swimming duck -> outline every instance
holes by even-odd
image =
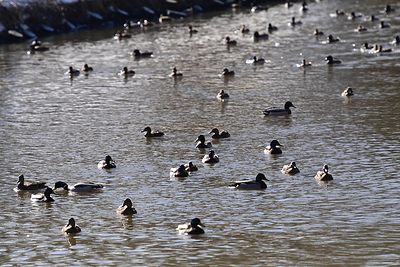
[[[103,187],[103,185],[102,184],[86,183],[78,183],[70,187],[64,182],[59,181],[55,183],[54,191],[55,190],[59,189],[57,188],[61,188],[64,190],[74,192],[97,192],[102,191]]]
[[[159,17],[159,21],[160,23],[165,22],[173,21],[173,18],[169,16],[161,15]]]
[[[69,76],[75,75],[79,75],[80,73],[80,71],[76,69],[73,69],[73,68],[71,65],[66,73],[67,74],[71,75]]]
[[[349,20],[350,19],[354,20],[355,19],[360,18],[363,16],[361,15],[356,15],[355,12],[351,12]]]
[[[219,161],[219,157],[215,154],[214,150],[210,150],[208,155],[205,155],[202,160],[203,163],[218,163]]]
[[[223,76],[232,76],[236,73],[232,70],[228,70],[230,69],[227,68],[223,69],[223,70],[221,74]]]
[[[186,171],[191,172],[198,171],[198,167],[195,165],[190,161],[189,163],[188,161],[188,163],[184,165],[186,170]]]
[[[252,6],[251,10],[249,11],[253,12],[266,10],[265,11],[269,10],[268,9],[268,7],[258,6]]]
[[[313,66],[312,65],[312,63],[311,62],[307,62],[304,58],[302,61],[301,67]]]
[[[384,48],[381,46],[378,47],[378,52],[392,52],[392,49],[390,48],[386,49],[382,49]]]
[[[386,5],[385,9],[383,10],[388,13],[390,12],[394,12],[395,10],[393,7],[392,9],[390,5]]]
[[[367,28],[363,27],[365,26],[359,25],[358,26],[356,30],[359,32],[366,31],[367,31]]]
[[[89,64],[84,64],[84,65],[81,70],[85,72],[92,71],[93,71],[93,68],[89,66],[87,65]]]
[[[338,38],[335,38],[331,35],[330,34],[327,38],[329,43],[339,42],[341,40],[337,37]]]
[[[229,187],[237,189],[250,190],[257,190],[266,189],[267,187],[266,183],[263,181],[262,180],[270,181],[265,177],[265,175],[261,173],[259,173],[256,177],[256,179],[254,180],[248,180],[234,181]]]
[[[318,171],[315,177],[315,179],[322,181],[328,181],[333,180],[333,179],[332,175],[328,173],[328,165],[325,164],[323,167],[323,171]]]
[[[339,64],[343,62],[339,59],[334,58],[330,55],[324,59],[326,60],[324,61],[327,61],[326,64]]]
[[[365,49],[369,49],[367,50],[374,48],[374,46],[370,46],[366,41],[363,45],[364,50]]]
[[[175,168],[171,168],[170,171],[170,176],[177,177],[188,177],[189,175],[189,174],[184,165],[180,165],[179,167]]]
[[[293,3],[291,1],[287,0],[286,0],[285,5],[285,7],[289,8],[293,6]]]
[[[400,37],[398,36],[396,36],[392,42],[391,43],[391,44],[396,45],[396,44],[400,44]]]
[[[222,130],[224,131],[220,131],[216,128],[213,128],[209,133],[209,134],[213,133],[213,135],[211,137],[215,139],[223,138],[227,138],[231,136],[230,135],[227,131]]]
[[[25,184],[24,181],[24,175],[20,175],[18,178],[17,186],[17,190],[22,190],[31,191],[36,190],[43,189],[47,187],[45,182],[34,182]]]
[[[30,51],[34,52],[35,51],[45,51],[49,50],[49,47],[43,46],[42,45],[40,41],[39,41],[37,37],[36,37],[29,46]]]
[[[268,37],[270,36],[266,33],[261,34],[257,31],[255,31],[253,36],[255,40],[264,39],[270,38]]]
[[[292,20],[291,25],[293,26],[302,24],[302,22],[300,21],[296,21],[294,16],[293,18],[292,16]]]
[[[319,35],[324,35],[324,33],[323,32],[318,30],[317,28],[314,32],[314,35],[318,36]]]
[[[107,169],[116,168],[116,165],[114,161],[111,156],[107,155],[104,160],[101,160],[98,164],[98,168],[101,169]]]
[[[276,140],[272,140],[270,143],[270,145],[266,147],[265,151],[270,154],[274,154],[274,155],[278,154],[282,154],[282,150],[279,148],[284,145],[282,145]]]
[[[297,108],[291,103],[293,102],[287,101],[285,104],[283,109],[281,108],[274,107],[268,108],[267,109],[263,111],[264,115],[282,115],[291,114],[290,106],[291,107]]]
[[[183,76],[182,73],[178,72],[177,71],[176,67],[174,67],[173,70],[173,72],[168,76],[173,77],[179,77]]]
[[[129,76],[127,75],[131,76],[135,74],[135,71],[127,68],[128,67],[124,67],[119,73],[119,75],[120,75]]]
[[[68,234],[78,233],[81,232],[81,228],[77,225],[76,224],[75,219],[71,217],[69,220],[67,225],[66,225],[62,228],[62,232]]]
[[[274,26],[270,23],[268,25],[268,31],[274,31],[278,30],[278,27]]]
[[[220,90],[216,97],[220,99],[227,99],[229,98],[229,94],[227,94],[224,90]]]
[[[345,12],[337,10],[336,9],[335,14],[338,16],[345,15]]]
[[[147,52],[147,51],[142,53],[137,49],[135,49],[132,54],[133,56],[138,57],[151,57],[153,54],[153,52]]]
[[[383,22],[382,20],[380,23],[380,28],[390,28],[390,25],[389,24],[385,24],[384,20]]]
[[[342,93],[342,96],[353,96],[354,94],[353,89],[351,87],[347,87]]]
[[[308,11],[308,7],[306,2],[304,1],[303,0],[301,7],[300,6],[300,11],[304,11],[302,12]]]
[[[188,28],[189,28],[188,31],[190,34],[194,34],[198,32],[198,30],[197,29],[193,29],[192,25],[189,25]]]
[[[131,34],[124,32],[120,33],[122,32],[118,30],[114,36],[114,38],[120,39],[131,38]]]
[[[374,16],[375,15],[371,15],[370,21],[379,21],[379,18]]]
[[[250,30],[244,25],[242,25],[241,29],[240,27],[240,32],[243,33],[248,33]]]
[[[145,129],[140,132],[145,132],[144,135],[146,137],[160,137],[164,136],[164,133],[159,131],[152,131],[150,127],[145,127]]]
[[[284,165],[281,171],[284,174],[290,175],[294,175],[298,173],[300,173],[300,171],[297,167],[295,162],[293,161],[288,165]]]
[[[199,135],[197,139],[194,141],[197,142],[196,147],[197,148],[201,149],[206,148],[210,148],[212,147],[212,143],[210,142],[205,143],[205,136],[203,135]]]
[[[44,192],[40,194],[32,194],[31,196],[31,200],[37,202],[54,202],[54,199],[49,195],[54,193],[52,189],[48,187],[44,190]]]
[[[260,65],[265,63],[265,60],[263,58],[259,58],[256,56],[254,56],[253,59],[253,64],[256,65]]]
[[[234,40],[231,40],[229,36],[228,36],[224,39],[226,40],[226,44],[229,45],[235,45],[238,43]]]
[[[133,205],[132,201],[128,198],[126,198],[121,206],[117,208],[117,213],[124,215],[128,215],[137,214],[137,212]]]
[[[205,227],[198,218],[193,218],[195,219],[192,219],[190,223],[189,223],[178,225],[177,229],[179,232],[179,234],[192,235],[204,234],[206,232],[201,228],[199,226]]]

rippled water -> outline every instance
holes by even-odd
[[[399,32],[400,3],[369,0],[359,4],[353,1],[321,1],[308,3],[309,12],[299,12],[299,2],[291,9],[273,5],[269,10],[252,13],[247,9],[230,10],[222,13],[204,14],[140,31],[132,30],[133,38],[120,41],[111,38],[119,27],[47,37],[41,41],[51,49],[45,53],[26,54],[27,43],[0,46],[0,72],[1,148],[3,159],[1,166],[0,262],[2,266],[42,265],[69,266],[395,266],[400,265],[399,174],[400,47],[388,44]],[[49,186],[60,180],[70,184],[87,181],[105,184],[104,192],[89,194],[57,194],[52,204],[32,204],[29,193],[13,192],[19,174],[24,174],[27,181],[46,181]],[[221,162],[212,166],[200,163],[204,153],[197,151],[193,142],[199,134],[207,134],[214,126],[232,133],[229,139],[212,142]],[[232,180],[254,178],[260,171],[270,179],[267,189],[262,191],[236,191],[227,187]],[[204,236],[192,238],[178,235],[176,226],[198,216],[206,226]],[[169,169],[192,160],[199,167],[199,171],[180,181],[169,178]],[[236,32],[243,23],[253,31],[265,32],[268,22],[280,27],[268,40],[254,42],[250,35]],[[266,107],[282,105],[291,100],[296,107],[290,116],[267,117],[261,113]],[[132,199],[139,213],[130,218],[118,215],[115,211],[127,196]],[[74,217],[84,231],[74,237],[66,237],[60,231],[70,217]],[[82,74],[71,79],[64,74],[70,65],[80,69],[85,62],[96,69],[87,76]],[[313,176],[327,163],[335,180],[328,184],[318,183]],[[283,144],[283,155],[274,157],[264,154],[264,148],[274,138]],[[117,168],[109,171],[97,170],[97,163],[108,153],[117,161]],[[392,53],[368,53],[359,49],[364,42],[394,49]],[[165,131],[164,138],[146,140],[140,131],[146,126]],[[280,168],[294,159],[302,173],[293,177],[282,175]],[[329,15],[337,9],[365,15],[356,21]],[[135,49],[154,51],[154,57],[135,60],[130,54]],[[370,22],[366,17],[373,14],[391,25],[390,29],[379,29],[379,22]],[[136,75],[125,79],[116,73],[124,66],[135,69]],[[330,54],[344,61],[341,65],[327,66],[323,59]],[[220,102],[214,96],[222,89],[231,95],[230,101]],[[223,79],[219,75],[224,67],[236,70],[233,78]],[[263,65],[245,64],[256,54],[268,61]],[[175,65],[184,77],[176,80],[167,77]],[[223,39],[228,35],[239,42],[237,46],[226,48]],[[340,93],[349,86],[355,90],[355,96],[345,99]],[[341,43],[326,44],[327,34],[341,37]],[[297,67],[303,57],[314,64],[306,69]],[[390,15],[381,12],[387,3],[398,10]],[[293,15],[304,24],[294,27],[288,25]],[[186,28],[191,23],[200,33],[189,36]],[[317,38],[311,34],[317,28],[325,32],[325,36]],[[353,30],[360,24],[369,30],[361,34]]]

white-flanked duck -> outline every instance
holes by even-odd
[[[322,35],[323,35],[325,34],[321,31],[317,29],[316,28],[313,34],[317,36]]]
[[[332,35],[330,35],[327,37],[328,43],[331,43],[340,42],[340,38],[336,37],[335,39]]]
[[[190,223],[189,223],[178,225],[177,229],[181,235],[193,235],[204,234],[205,232],[200,226],[205,227],[201,222],[199,218],[196,218],[192,219]]]
[[[312,66],[312,63],[311,62],[307,62],[304,58],[302,61],[302,64],[299,66],[304,67]]]
[[[205,155],[202,160],[203,163],[218,163],[219,161],[219,157],[215,154],[214,150],[210,150],[209,153],[210,154]]]
[[[103,187],[103,185],[102,184],[86,183],[78,183],[72,186],[68,186],[65,182],[59,181],[55,183],[55,187],[54,190],[61,188],[66,191],[77,192],[98,192],[102,191]]]
[[[140,132],[144,132],[144,136],[147,137],[160,137],[164,136],[164,133],[157,130],[158,131],[152,131],[150,127],[146,127]]]
[[[214,134],[211,137],[215,139],[223,138],[227,138],[231,136],[230,135],[229,132],[225,131],[226,130],[220,131],[216,128],[214,128],[208,133],[210,134]]]
[[[383,22],[382,20],[380,23],[380,28],[390,28],[390,24],[385,24],[384,20]]]
[[[341,95],[344,96],[348,96],[346,97],[350,96],[353,96],[354,94],[353,89],[351,87],[347,87],[342,93]]]
[[[135,71],[131,69],[129,69],[125,66],[118,74],[122,76],[128,77],[126,76],[131,76],[135,75]]]
[[[84,64],[84,65],[81,70],[85,72],[93,71],[93,68],[87,64]]]
[[[280,147],[284,146],[282,145],[276,140],[272,140],[269,145],[265,148],[265,151],[266,153],[275,155],[282,154],[282,151]]]
[[[340,59],[334,58],[330,55],[325,58],[326,64],[332,65],[333,64],[340,64],[343,62]]]
[[[203,135],[199,135],[197,139],[193,142],[197,142],[196,146],[194,147],[201,149],[210,148],[212,147],[212,143],[211,142],[207,142],[206,144],[205,140],[205,136]]]
[[[263,111],[264,115],[284,115],[291,114],[290,106],[291,107],[297,108],[291,103],[293,102],[287,101],[285,104],[283,109],[281,108],[275,107],[267,108],[267,109]]]
[[[217,95],[216,97],[219,99],[229,99],[229,94],[225,92],[225,91],[221,89]]]
[[[23,190],[28,191],[33,191],[43,189],[47,187],[45,182],[36,182],[26,183],[25,185],[24,176],[25,175],[20,175],[18,178],[17,187],[14,189],[17,191]]]
[[[254,180],[248,180],[234,181],[229,187],[237,189],[250,190],[257,190],[266,189],[267,187],[266,183],[263,180],[269,181],[265,176],[264,174],[260,173],[256,176],[256,179]]]
[[[108,155],[106,156],[105,156],[104,160],[101,160],[98,164],[98,168],[101,169],[107,169],[116,168],[116,166],[115,162],[112,158],[112,157]]]
[[[300,11],[304,11],[302,12],[308,11],[308,7],[306,2],[304,1],[303,0],[301,7],[300,6]]]
[[[189,25],[188,27],[188,31],[190,34],[194,34],[198,33],[198,30],[193,28],[192,25]]]
[[[133,205],[132,201],[128,198],[126,198],[121,206],[117,208],[117,213],[124,215],[128,215],[137,214],[137,212]]]
[[[178,72],[176,67],[174,67],[171,74],[168,76],[173,77],[181,77],[184,75],[180,72]]]
[[[49,195],[54,193],[52,189],[48,187],[43,191],[45,192],[38,194],[32,194],[31,196],[31,200],[37,202],[54,202],[54,199]]]
[[[315,174],[315,179],[322,181],[328,181],[333,180],[333,179],[332,175],[328,172],[328,165],[325,164],[322,171],[318,171],[316,175]]]
[[[65,74],[68,75],[72,76],[76,76],[80,74],[80,71],[76,69],[74,69],[71,65],[68,70]]]
[[[278,27],[273,25],[270,23],[268,25],[268,30],[269,32],[278,30]]]
[[[293,161],[288,165],[284,165],[281,171],[284,174],[290,175],[294,175],[298,173],[300,173],[300,171],[297,167],[295,162]]]
[[[71,217],[69,220],[67,225],[66,225],[62,228],[62,232],[68,234],[72,234],[81,232],[81,228],[77,225],[76,224],[75,219]]]
[[[387,6],[386,4],[386,8],[385,6],[384,10],[386,13],[393,12],[396,10],[393,8],[388,4]]]
[[[254,56],[253,59],[252,64],[257,65],[261,65],[265,63],[265,59],[257,57],[258,56]]]
[[[175,168],[171,168],[170,171],[170,176],[175,177],[188,177],[189,175],[189,174],[184,165],[180,165],[179,167]]]
[[[141,57],[151,57],[153,54],[153,52],[147,52],[149,51],[143,52],[141,52],[137,49],[135,49],[132,53],[133,56],[138,58]]]
[[[248,33],[250,31],[249,28],[248,28],[244,25],[243,24],[239,31],[242,33]]]

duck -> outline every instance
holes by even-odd
[[[331,64],[329,65],[334,64],[341,64],[342,62],[340,59],[334,58],[330,55],[326,57],[325,60],[326,62],[327,60],[326,64]]]
[[[132,201],[128,198],[126,198],[121,206],[117,208],[117,213],[124,215],[128,215],[137,214],[137,212],[133,205]]]
[[[192,34],[198,33],[198,30],[197,29],[193,29],[192,25],[189,25],[188,27],[188,31],[191,35]]]
[[[198,171],[198,167],[195,165],[190,161],[188,163],[184,165],[186,170],[186,171],[191,172]]]
[[[68,186],[65,182],[59,181],[55,183],[54,191],[60,188],[61,188],[66,191],[77,192],[98,192],[102,191],[103,187],[103,185],[102,184],[86,183],[78,183],[72,186]]]
[[[129,76],[133,76],[135,73],[135,71],[131,69],[129,69],[125,66],[119,73],[119,75]]]
[[[367,50],[374,48],[374,46],[370,46],[366,41],[363,45],[364,50],[365,49],[369,49]]]
[[[353,96],[354,94],[353,89],[351,87],[347,87],[342,93],[341,95],[344,96]]]
[[[390,48],[386,49],[382,49],[384,48],[381,46],[378,47],[378,52],[392,52],[392,49]]]
[[[223,76],[233,76],[235,74],[234,70],[229,70],[228,68],[224,68],[221,74]]]
[[[219,161],[219,157],[215,154],[214,150],[210,150],[208,155],[205,155],[202,160],[203,163],[218,163]]]
[[[379,21],[379,18],[374,16],[375,15],[371,15],[370,21]]]
[[[367,31],[367,28],[361,25],[358,25],[357,29],[355,30],[359,32],[366,31]]]
[[[230,137],[230,135],[227,131],[223,130],[224,131],[220,131],[216,128],[214,128],[208,133],[210,134],[214,134],[211,136],[213,139],[226,138]]]
[[[258,58],[257,56],[253,56],[253,64],[256,65],[260,65],[265,63],[265,60],[262,58]]]
[[[284,174],[290,175],[294,175],[298,173],[300,173],[300,171],[297,167],[295,162],[293,161],[288,165],[284,165],[281,171]]]
[[[385,24],[384,20],[383,22],[382,20],[380,23],[380,28],[390,28],[390,24]]]
[[[194,147],[201,149],[207,148],[211,148],[212,147],[212,143],[211,142],[207,142],[206,144],[205,140],[205,136],[203,135],[199,135],[197,139],[194,141],[197,142],[196,146]]]
[[[331,35],[330,34],[327,38],[329,43],[339,42],[341,40],[337,37],[338,38],[335,38]]]
[[[221,89],[217,95],[216,97],[219,99],[229,99],[229,94],[225,92],[225,91]]]
[[[339,16],[345,15],[345,12],[337,10],[336,9],[335,13],[338,17]]]
[[[257,190],[266,189],[267,187],[266,183],[263,180],[269,181],[265,176],[263,173],[258,173],[255,179],[256,180],[247,180],[235,181],[228,187],[232,188],[246,190]]]
[[[273,26],[270,22],[268,25],[268,31],[271,31],[269,32],[274,31],[278,30],[278,27],[277,26]]]
[[[224,39],[226,40],[226,44],[229,45],[236,45],[237,43],[237,41],[235,40],[231,40],[229,36],[228,36]]]
[[[104,160],[101,160],[98,164],[98,168],[101,169],[107,169],[116,168],[116,166],[115,162],[112,158],[111,156],[107,155],[106,155]]]
[[[266,33],[261,34],[257,31],[255,31],[253,37],[255,40],[264,39],[268,39],[269,37],[270,36]]]
[[[49,47],[43,46],[42,45],[40,41],[39,41],[37,37],[36,37],[29,46],[29,50],[32,52],[39,51],[45,51],[49,50]]]
[[[301,7],[300,6],[300,11],[304,11],[302,12],[308,11],[308,7],[306,2],[304,1],[303,0]]]
[[[135,49],[132,54],[135,57],[151,57],[153,54],[153,52],[147,52],[147,51],[142,53],[137,49]]]
[[[386,4],[386,8],[385,6],[384,10],[386,13],[393,12],[396,10],[393,8],[388,4],[387,6]]]
[[[178,72],[177,71],[176,67],[174,67],[171,74],[168,76],[173,77],[182,77],[183,76],[182,73]]]
[[[266,150],[267,153],[276,155],[278,154],[282,154],[282,151],[280,147],[284,145],[281,145],[277,140],[273,140],[269,143],[271,144],[267,146],[265,150]]]
[[[31,196],[31,200],[37,202],[54,202],[54,199],[49,195],[54,193],[52,189],[48,187],[43,191],[45,192],[38,194],[32,194]]]
[[[268,7],[258,6],[252,6],[251,10],[249,11],[253,12],[266,10],[265,11],[269,10],[268,9]]]
[[[350,18],[348,18],[353,20],[359,18],[363,17],[361,16],[363,15],[356,15],[355,12],[351,12],[350,14]]]
[[[170,176],[177,177],[188,177],[189,175],[188,171],[186,170],[185,165],[180,165],[179,167],[175,168],[171,168],[170,171]]]
[[[287,0],[286,0],[285,5],[285,7],[289,8],[293,6],[293,3],[291,1]]]
[[[243,24],[239,31],[242,33],[248,33],[250,30],[244,25]]]
[[[176,230],[180,231],[179,232],[179,234],[188,235],[195,235],[204,234],[205,232],[200,226],[205,227],[201,222],[199,218],[194,218],[189,222],[191,223],[187,223],[179,225],[178,226]]]
[[[85,72],[92,71],[93,71],[93,68],[87,64],[84,64],[84,65],[81,70]]]
[[[396,45],[396,44],[400,44],[400,37],[398,36],[396,36],[391,43],[391,44]]]
[[[294,16],[293,18],[292,16],[292,20],[291,25],[293,26],[297,25],[301,25],[302,23],[302,21],[296,21]]]
[[[62,228],[62,232],[68,234],[72,234],[81,232],[81,228],[77,225],[76,224],[75,219],[71,217],[69,220],[67,225],[66,225]]]
[[[324,33],[323,32],[318,30],[317,28],[314,32],[314,35],[318,36],[319,35],[324,35]]]
[[[293,102],[287,101],[285,104],[283,109],[281,108],[274,107],[268,108],[267,109],[263,111],[264,115],[284,115],[291,114],[290,106],[291,107],[297,108],[291,103]]]
[[[325,164],[323,167],[323,171],[318,171],[316,175],[315,174],[315,179],[322,181],[328,181],[333,180],[332,174],[328,173],[328,165]]]
[[[71,76],[79,75],[80,73],[80,71],[76,69],[74,69],[71,65],[66,73],[67,74]]]
[[[40,182],[24,183],[24,175],[19,175],[17,185],[17,190],[33,191],[47,188],[46,183],[44,182]]]
[[[312,65],[312,63],[311,62],[307,62],[304,58],[302,61],[301,67],[313,66]]]
[[[144,132],[144,136],[147,137],[160,137],[164,136],[164,133],[159,131],[152,131],[150,127],[146,127],[140,132]]]
[[[173,18],[169,16],[161,15],[159,17],[159,21],[160,23],[164,22],[173,21]]]
[[[115,38],[120,39],[131,38],[131,34],[124,32],[122,32],[118,30],[115,34],[114,37]]]

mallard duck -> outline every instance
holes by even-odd
[[[299,66],[303,67],[312,66],[312,63],[311,62],[307,62],[304,58],[302,61],[302,64]]]
[[[114,161],[111,156],[107,155],[104,160],[101,160],[98,164],[98,168],[101,169],[107,169],[116,168],[116,165]]]
[[[62,232],[68,234],[72,234],[81,232],[81,228],[78,225],[77,226],[74,218],[70,218],[67,225],[66,225],[62,228]]]
[[[223,76],[232,76],[236,73],[232,70],[228,70],[230,69],[227,68],[223,69],[223,70],[221,74]]]
[[[66,73],[67,74],[71,76],[79,75],[80,73],[80,71],[76,69],[74,69],[71,65]]]
[[[325,58],[326,64],[341,64],[342,62],[340,59],[334,58],[330,55]]]
[[[260,34],[258,31],[255,31],[253,37],[255,40],[264,39],[266,39],[270,36],[266,33]]]
[[[178,72],[177,71],[176,67],[174,67],[171,74],[168,76],[173,77],[182,77],[183,76],[182,73]]]
[[[361,25],[358,25],[357,29],[355,30],[359,32],[367,31],[367,28]]]
[[[259,58],[256,56],[254,56],[253,59],[253,64],[257,65],[261,65],[265,63],[265,60],[263,58]]]
[[[288,165],[284,165],[281,171],[284,174],[290,175],[294,175],[298,173],[300,173],[300,171],[297,167],[295,162],[293,161]]]
[[[392,8],[389,4],[387,5],[386,6],[384,9],[385,12],[389,13],[390,12],[394,12],[395,10],[396,9]]]
[[[242,25],[241,29],[240,27],[240,32],[243,33],[248,33],[250,30],[244,25]]]
[[[193,28],[192,25],[189,25],[188,27],[188,31],[191,35],[192,34],[198,33],[198,30]]]
[[[170,176],[177,177],[188,177],[189,175],[189,174],[184,165],[181,165],[177,168],[171,168],[170,171]]]
[[[394,51],[390,48],[384,49],[383,48],[382,46],[378,46],[378,52],[391,52]]]
[[[274,26],[270,23],[268,25],[268,31],[274,31],[278,30],[278,27]]]
[[[125,66],[119,73],[119,75],[123,76],[121,75],[127,76],[131,76],[135,74],[135,71],[131,69],[129,69]]]
[[[45,182],[34,182],[25,184],[24,181],[24,175],[20,175],[18,178],[17,186],[17,190],[22,190],[31,191],[43,189],[47,187]]]
[[[345,15],[345,12],[337,10],[336,9],[335,14],[338,16]]]
[[[285,104],[283,109],[281,108],[275,107],[267,108],[267,109],[263,111],[264,115],[282,115],[291,114],[290,106],[291,107],[297,108],[291,103],[293,102],[287,101]]]
[[[74,192],[97,192],[102,191],[103,187],[103,185],[102,184],[86,183],[78,183],[72,186],[68,186],[65,182],[59,181],[55,183],[54,191],[55,190],[59,189],[57,188],[61,188],[64,190]]]
[[[133,56],[138,57],[151,57],[153,54],[153,52],[147,52],[147,51],[142,53],[137,49],[135,49],[132,54]]]
[[[251,190],[255,190],[266,189],[267,187],[266,183],[263,181],[262,180],[270,181],[265,177],[265,175],[261,173],[259,173],[256,177],[256,179],[254,180],[248,180],[234,181],[229,187],[237,189]]]
[[[227,138],[231,136],[230,135],[227,131],[222,130],[224,131],[220,131],[216,128],[214,128],[208,133],[210,134],[214,134],[211,137],[215,139],[223,138]]]
[[[342,93],[342,96],[353,96],[354,94],[353,89],[351,87],[347,87]]]
[[[118,30],[114,36],[114,38],[118,39],[131,38],[131,34],[124,32],[122,32]]]
[[[231,40],[229,36],[228,36],[224,39],[226,40],[226,44],[229,45],[235,45],[238,43],[234,40]]]
[[[132,201],[128,198],[126,198],[121,206],[117,208],[117,213],[124,215],[128,215],[137,214],[137,212],[133,205]]]
[[[360,18],[363,16],[361,15],[356,15],[355,12],[351,12],[350,15],[349,19],[354,20],[355,19]]]
[[[382,20],[380,23],[380,28],[390,28],[390,24],[385,24],[384,20],[383,22]]]
[[[32,194],[31,196],[31,200],[37,202],[54,202],[54,199],[49,195],[54,193],[52,189],[48,187],[43,191],[45,192],[38,194]]]
[[[296,21],[294,16],[293,18],[292,16],[292,22],[290,24],[293,26],[297,25],[301,25],[302,23],[302,21]]]
[[[375,15],[371,15],[370,21],[379,21],[379,18],[374,16]]]
[[[314,33],[313,34],[317,36],[320,35],[324,35],[324,33],[323,32],[318,30],[319,29],[315,29]]]
[[[328,39],[328,43],[340,42],[340,39],[338,38],[339,37],[335,38],[331,35],[330,35],[326,38]]]
[[[215,154],[214,150],[210,150],[208,155],[205,155],[202,160],[203,163],[218,163],[219,161],[219,157]]]
[[[84,64],[84,65],[81,70],[85,72],[92,71],[93,71],[93,68],[87,64]]]
[[[322,181],[328,181],[333,180],[332,174],[328,173],[328,165],[325,164],[323,167],[323,171],[318,171],[315,177],[315,179]]]
[[[293,3],[291,1],[287,0],[286,0],[285,5],[285,7],[289,8],[293,6]]]
[[[199,135],[197,139],[193,142],[197,142],[196,146],[194,147],[201,149],[207,148],[211,148],[212,147],[212,143],[210,142],[205,143],[205,136],[203,135]]]
[[[150,127],[146,127],[140,132],[144,132],[144,136],[147,137],[160,137],[164,136],[164,133],[159,131],[152,131]]]
[[[193,218],[195,219],[192,219],[190,223],[189,223],[178,225],[177,229],[179,232],[179,234],[192,235],[203,234],[206,232],[201,228],[199,226],[205,227],[198,218]]]
[[[198,167],[195,165],[190,161],[189,163],[188,161],[188,163],[184,165],[186,170],[186,171],[191,172],[198,171]]]
[[[227,99],[229,98],[229,94],[228,94],[223,90],[221,89],[217,95],[216,97],[220,99]]]
[[[284,145],[282,145],[276,140],[272,140],[269,145],[265,148],[265,150],[267,153],[276,155],[277,154],[282,154],[282,151],[280,147],[282,146]]]

